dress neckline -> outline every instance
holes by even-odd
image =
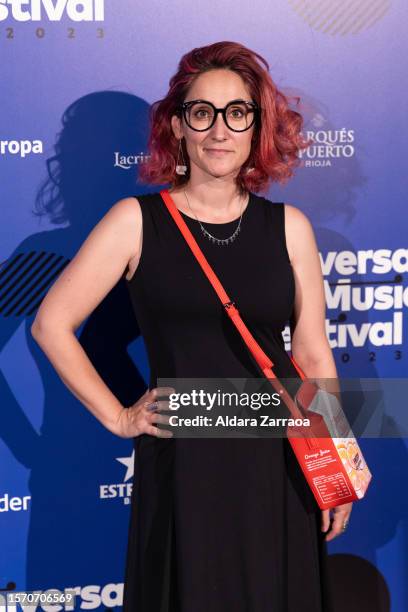
[[[216,226],[224,226],[226,227],[235,223],[240,220],[240,216],[230,221],[221,223],[216,223],[204,221],[200,220],[201,223],[205,225]],[[249,190],[249,197],[248,202],[245,208],[242,213],[242,218],[245,217],[248,210],[253,203],[253,193]],[[191,221],[196,224],[198,223],[197,219],[193,218],[177,208],[180,214],[187,220]]]

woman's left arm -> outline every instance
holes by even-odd
[[[293,271],[296,289],[293,313],[291,321],[291,348],[293,357],[308,378],[325,379],[326,386],[327,390],[336,390],[337,372],[332,352],[327,337],[325,324],[326,306],[323,279],[319,254],[312,226],[307,216],[299,209],[289,204],[285,204],[285,224],[286,244]],[[348,521],[352,508],[352,503],[347,503],[333,508],[333,521],[329,532],[326,537],[327,542],[342,533],[343,522]],[[322,510],[322,531],[327,532],[330,526],[330,510]],[[330,386],[330,379],[334,379]],[[327,388],[334,385],[334,389]]]

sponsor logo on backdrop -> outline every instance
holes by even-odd
[[[328,122],[320,113],[316,113],[311,120],[312,129],[308,129],[302,132],[303,136],[308,140],[312,138],[313,142],[308,148],[303,151],[299,152],[299,158],[303,160],[302,167],[320,167],[331,166],[339,159],[345,159],[352,158],[355,153],[355,134],[354,129],[340,128],[342,129],[325,129],[324,125]]]
[[[289,4],[302,20],[312,28],[324,34],[335,36],[355,35],[370,28],[385,16],[390,9],[392,0],[378,0],[366,2],[359,0],[353,0],[346,2],[340,2],[337,0],[325,0],[325,2],[318,2],[315,0],[288,0]]]
[[[39,22],[46,19],[53,22],[58,22],[63,19],[67,18],[74,22],[81,22],[104,21],[104,0],[0,0],[0,21],[4,21],[8,19],[12,19],[18,22]]]
[[[353,251],[349,250],[328,252],[323,256],[319,253],[324,281],[325,298],[327,307],[326,332],[332,349],[365,348],[371,352],[384,347],[394,347],[394,359],[402,359],[401,345],[404,341],[404,315],[408,306],[408,286],[404,286],[403,280],[408,271],[408,248],[398,248],[394,250],[384,248]],[[290,330],[288,325],[284,329],[283,336],[286,350],[290,350]]]
[[[31,496],[25,496],[21,497],[17,496],[12,496],[8,493],[4,493],[0,498],[0,513],[5,512],[14,512],[27,511],[29,508],[29,501],[31,500]]]
[[[100,499],[109,500],[121,500],[125,504],[129,504],[132,491],[132,482],[128,482],[133,478],[134,472],[134,449],[132,453],[129,457],[116,458],[116,460],[126,467],[123,482],[121,483],[102,484],[99,488],[99,495]]]
[[[40,140],[0,140],[0,155],[10,155],[19,156],[23,158],[31,154],[43,154],[43,142]]]
[[[398,248],[394,250],[384,248],[353,251],[349,250],[339,251],[329,251],[323,258],[320,254],[323,276],[333,275],[335,282],[324,279],[326,303],[328,311],[333,310],[343,315],[344,324],[338,316],[336,321],[326,321],[326,330],[332,348],[361,347],[368,345],[375,347],[400,346],[403,341],[403,310],[408,307],[408,287],[403,285],[403,275],[408,272],[408,248]],[[362,315],[370,320],[359,324],[347,322],[347,319],[361,319]],[[349,316],[344,317],[344,313],[353,313]]]
[[[150,155],[147,155],[142,152],[137,155],[126,155],[116,151],[114,153],[114,167],[118,167],[125,170],[131,169],[134,166],[136,166],[146,161],[150,158]]]

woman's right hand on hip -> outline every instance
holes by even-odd
[[[155,425],[158,423],[169,425],[169,415],[159,414],[160,411],[165,411],[169,410],[169,400],[158,400],[157,398],[163,396],[168,396],[176,390],[170,387],[156,387],[150,390],[148,388],[136,403],[128,407],[124,407],[120,413],[113,432],[120,437],[125,438],[132,438],[140,435],[144,433],[157,437],[166,438],[173,437],[173,432],[167,429],[160,428]]]

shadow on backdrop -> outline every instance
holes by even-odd
[[[134,194],[146,193],[152,190],[137,183],[137,165],[118,166],[116,153],[125,156],[146,152],[149,105],[143,100],[128,93],[105,91],[90,94],[75,101],[63,114],[61,131],[57,135],[54,156],[47,161],[48,177],[39,189],[33,212],[57,227],[26,237],[2,266],[1,321],[1,347],[5,347],[23,322],[27,346],[38,369],[44,392],[44,400],[32,398],[30,414],[26,414],[4,376],[0,375],[2,406],[0,435],[18,462],[30,471],[28,484],[31,496],[27,551],[26,584],[22,584],[24,568],[18,581],[7,568],[1,570],[1,588],[14,581],[18,589],[62,588],[83,585],[84,578],[91,584],[101,585],[123,580],[129,512],[123,507],[123,498],[100,499],[99,485],[126,482],[126,467],[115,459],[132,455],[132,441],[120,439],[105,429],[65,386],[43,352],[32,338],[30,329],[41,300],[58,275],[73,257],[91,230],[118,199]],[[138,399],[147,387],[146,360],[144,347],[130,302],[123,277],[76,332],[78,339],[104,381],[124,405],[129,405]],[[32,423],[36,421],[42,424],[38,432]]]

